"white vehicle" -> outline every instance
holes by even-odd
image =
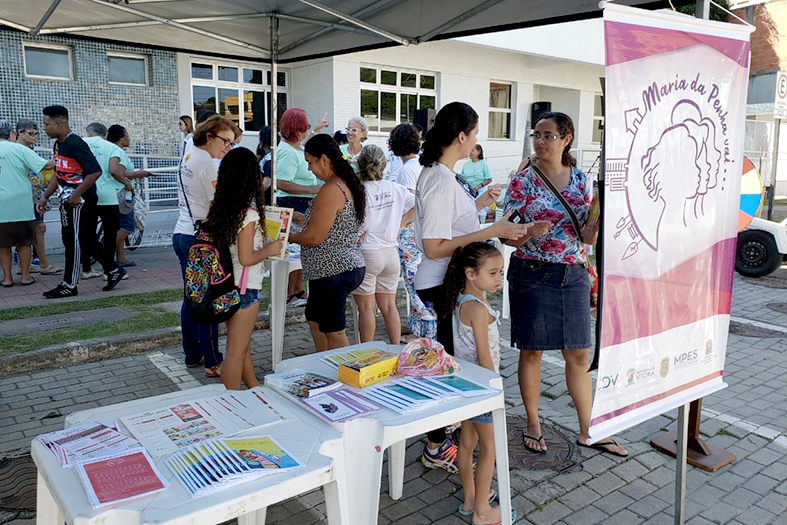
[[[783,262],[787,260],[787,218],[780,223],[754,217],[749,225],[738,234],[735,269],[740,274],[749,277],[759,277],[767,275],[779,268]]]

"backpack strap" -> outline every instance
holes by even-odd
[[[182,191],[187,208],[192,223],[194,226],[194,221],[186,193],[185,188],[182,181],[182,176],[181,171],[183,163],[182,161],[178,168],[178,177],[181,191]],[[196,230],[196,224],[195,227]]]

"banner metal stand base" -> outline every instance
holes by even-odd
[[[725,449],[712,446],[699,438],[699,427],[702,399],[693,401],[690,405],[688,420],[687,451],[687,462],[694,467],[713,472],[737,459],[735,455]],[[650,442],[652,446],[661,452],[673,457],[677,457],[678,445],[678,432],[663,432],[652,437]]]

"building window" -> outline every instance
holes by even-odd
[[[360,96],[361,114],[367,121],[371,132],[389,132],[399,123],[413,123],[415,111],[419,109],[436,109],[436,74],[402,70],[396,70],[389,68],[361,67],[359,77],[361,84]]]
[[[72,80],[72,60],[71,51],[70,47],[23,43],[23,48],[25,75],[29,77],[68,80]]]
[[[232,120],[243,132],[258,132],[265,126],[270,125],[271,91],[271,71],[255,65],[245,66],[241,64],[211,63],[204,60],[191,63],[191,74],[192,104],[194,115],[201,109],[209,109]],[[289,73],[285,71],[277,71],[277,105],[279,119],[288,106],[287,86]]]
[[[130,55],[124,54],[108,53],[108,60],[109,82],[115,84],[139,85],[144,86],[148,85],[148,70],[147,57],[138,55]]]
[[[597,94],[594,101],[594,112],[593,121],[592,142],[595,143],[601,143],[603,135],[604,120],[603,111],[603,98],[601,95]]]
[[[488,138],[493,139],[509,139],[513,138],[511,132],[512,85],[507,83],[490,82]]]

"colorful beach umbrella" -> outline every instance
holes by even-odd
[[[744,155],[743,163],[741,187],[740,208],[738,222],[738,231],[740,232],[749,225],[757,214],[760,208],[762,197],[763,186],[761,177],[755,166],[749,158]]]

